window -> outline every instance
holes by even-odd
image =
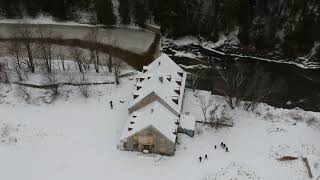
[[[172,99],[173,102],[178,105],[178,99]]]
[[[177,90],[173,90],[179,95],[180,95],[180,89],[175,89]]]
[[[171,75],[167,75],[167,79],[170,83],[171,79]]]
[[[175,82],[180,86],[181,86],[181,82],[182,81],[178,80]]]

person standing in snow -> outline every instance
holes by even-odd
[[[205,159],[208,159],[208,157],[206,153],[205,155]]]
[[[202,159],[201,155],[199,158],[200,164],[202,160]]]
[[[113,108],[113,103],[114,102],[110,101],[110,106],[112,110]]]

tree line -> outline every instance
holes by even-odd
[[[243,45],[255,45],[255,47],[261,49],[280,48],[288,55],[296,55],[308,53],[314,47],[314,43],[320,40],[320,1],[316,0],[280,0],[276,1],[268,0],[118,0],[120,5],[116,8],[111,0],[58,0],[54,1],[48,0],[1,0],[0,5],[1,9],[0,13],[7,17],[21,17],[24,12],[31,16],[35,16],[39,13],[48,13],[58,19],[64,20],[73,19],[73,13],[78,10],[87,10],[96,12],[97,22],[109,25],[115,24],[117,21],[123,24],[136,24],[142,26],[146,23],[153,23],[161,25],[162,32],[168,36],[174,38],[187,35],[191,35],[200,36],[214,41],[218,39],[220,34],[227,34],[236,29],[239,29],[238,38]],[[119,14],[118,18],[115,14]]]

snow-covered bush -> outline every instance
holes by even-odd
[[[1,143],[10,144],[17,143],[17,138],[13,136],[13,130],[15,130],[8,125],[9,124],[3,123],[0,128],[0,141]]]
[[[310,117],[306,120],[307,125],[313,127],[314,127],[320,130],[320,120],[318,119],[314,116]]]

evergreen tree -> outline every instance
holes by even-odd
[[[97,13],[97,17],[100,22],[107,25],[111,25],[115,24],[116,20],[116,16],[114,15],[113,8],[112,0],[95,0],[96,9]]]
[[[129,1],[130,0],[119,0],[119,14],[122,20],[121,19],[121,23],[126,25],[129,24],[130,24],[131,20],[130,14]]]
[[[133,4],[133,14],[136,25],[137,24],[141,26],[143,26],[147,19],[146,4],[147,3],[143,0],[132,0]]]

